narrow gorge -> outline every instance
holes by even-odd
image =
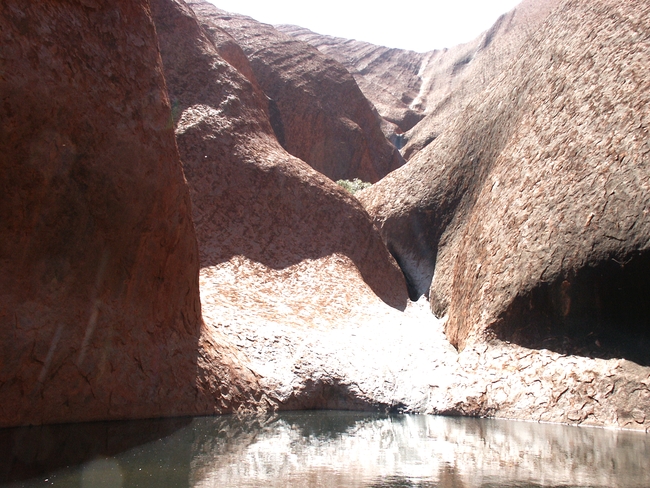
[[[3,1],[0,8],[0,427],[95,421],[315,409],[333,409],[488,417],[650,431],[650,4],[641,0],[525,0],[474,41],[448,49],[417,53],[322,35],[291,25],[272,26],[218,8],[205,0],[45,0],[39,2]],[[373,184],[353,196],[335,182],[357,178]]]

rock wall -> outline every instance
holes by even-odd
[[[326,55],[341,63],[353,76],[363,93],[374,105],[382,117],[389,122],[396,125],[400,133],[410,129],[424,117],[424,111],[410,107],[418,96],[422,82],[420,68],[428,54],[398,49],[393,49],[360,41],[318,34],[302,27],[291,25],[278,25],[278,30],[313,46]]]
[[[250,305],[236,299],[248,295],[263,297],[265,307],[251,307],[257,314],[283,320],[289,307],[300,307],[302,323],[338,324],[355,307],[406,307],[406,292],[402,275],[358,201],[279,146],[269,119],[268,103],[242,50],[232,37],[212,25],[208,37],[193,14],[182,2],[152,2],[160,36],[156,36],[148,4],[124,1],[108,7],[90,2],[29,5],[8,2],[0,10],[3,39],[0,91],[3,97],[0,170],[2,228],[0,298],[2,361],[0,365],[0,425],[7,425],[232,412],[255,407],[275,408],[276,400],[268,400],[236,345],[219,332],[217,321],[238,315]],[[198,284],[199,260],[207,270],[202,273],[209,320],[203,325]],[[162,46],[173,96],[170,108],[157,42]],[[174,136],[175,126],[192,189],[188,193]],[[189,193],[195,201],[194,211],[201,247],[198,252]],[[256,287],[270,285],[263,293],[254,293]],[[223,61],[220,51],[237,67]]]
[[[242,321],[262,330],[272,324],[283,323],[305,328],[320,326],[331,329],[355,322],[355,314],[374,316],[395,308],[403,310],[408,299],[403,276],[359,202],[333,182],[284,150],[277,141],[265,110],[265,101],[259,98],[253,84],[218,54],[219,47],[199,23],[194,13],[182,1],[154,0],[152,4],[170,96],[180,108],[175,127],[181,158],[190,187],[200,252],[203,308],[208,328],[215,337],[221,337],[226,327]],[[293,408],[304,408],[306,400],[300,396]]]
[[[365,98],[352,77],[343,66],[306,44],[281,33],[271,26],[257,22],[250,18],[225,12],[202,0],[187,2],[197,14],[209,36],[218,28],[234,37],[248,57],[256,80],[269,98],[268,109],[273,128],[279,142],[286,151],[304,161],[333,180],[358,178],[374,183],[391,171],[401,166],[404,162],[398,151],[383,135],[380,118],[370,102]]]
[[[221,354],[224,360],[211,372],[217,392],[198,386],[201,324],[198,249],[191,217],[190,198],[178,157],[155,32],[147,2],[117,1],[110,4],[65,1],[29,3],[8,1],[0,5],[0,95],[3,101],[0,111],[0,270],[0,426],[107,419],[184,415],[202,412],[197,405],[205,392],[215,401],[230,369],[225,348]],[[231,411],[231,405],[218,405],[220,411]]]
[[[234,37],[214,22],[230,23],[221,13],[197,15],[183,0],[153,0],[149,3],[119,1],[105,7],[90,1],[29,4],[10,1],[0,6],[0,121],[0,422],[0,426],[90,420],[222,413],[255,409],[345,408],[488,416],[648,430],[650,425],[648,273],[650,269],[648,207],[649,8],[643,1],[568,0],[523,47],[520,58],[462,113],[453,125],[409,163],[360,195],[406,275],[413,298],[429,291],[432,309],[446,320],[435,320],[426,301],[409,304],[403,276],[360,202],[282,147],[259,67],[239,41],[249,20],[233,17],[238,30]],[[251,36],[265,45],[259,30]]]
[[[494,82],[481,98],[470,105],[447,133],[406,166],[360,196],[382,228],[383,235],[411,276],[412,291],[426,293],[429,280],[432,309],[439,315],[450,314],[445,330],[451,342],[461,349],[493,327],[498,336],[556,349],[560,352],[633,358],[643,364],[648,360],[647,352],[626,350],[624,344],[613,344],[624,335],[647,344],[647,313],[626,291],[617,290],[614,282],[641,295],[647,288],[647,253],[649,239],[647,151],[649,75],[646,51],[648,7],[643,2],[617,3],[606,0],[596,2],[568,1],[555,11],[521,51],[520,60]]]
[[[468,43],[448,49],[440,53],[435,52],[423,62],[420,95],[414,106],[422,107],[426,116],[420,123],[404,135],[404,145],[402,152],[405,158],[409,160],[448,129],[455,120],[475,97],[480,97],[484,90],[520,56],[520,49],[524,44],[540,27],[552,11],[559,6],[562,0],[524,0],[511,11],[500,17],[493,26],[476,39]]]
[[[516,57],[521,46],[560,2],[560,0],[525,0],[509,13],[503,15],[492,27],[470,42],[445,49],[421,53],[383,47],[363,42],[320,35],[295,26],[277,26],[280,30],[312,45],[343,64],[352,74],[367,98],[374,104],[381,115],[390,123],[388,129],[393,131],[392,139],[401,150],[404,157],[408,160],[442,134],[475,96],[481,93]]]

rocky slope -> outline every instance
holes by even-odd
[[[218,10],[213,4],[200,0],[187,2],[197,14],[208,35],[220,29],[232,36],[246,53],[256,80],[269,99],[268,112],[277,139],[286,150],[333,180],[359,178],[365,181],[375,182],[404,163],[402,157],[383,135],[380,119],[373,107],[363,95],[352,77],[343,66],[306,44],[281,33],[271,26],[257,22],[251,18]]]
[[[330,328],[354,320],[355,314],[379,314],[392,307],[404,309],[408,298],[403,276],[359,202],[331,181],[282,149],[275,138],[262,100],[257,97],[253,86],[243,75],[218,55],[219,45],[201,27],[193,12],[182,1],[154,0],[152,4],[170,96],[179,108],[176,133],[184,169],[190,186],[202,265],[201,278],[205,315],[216,333],[231,322],[256,320],[261,317],[272,322],[292,323],[303,328],[319,324]]]
[[[0,5],[0,95],[3,101],[0,111],[0,324],[0,426],[23,424],[194,414],[203,394],[220,397],[218,388],[228,381],[228,351],[223,349],[224,361],[211,371],[216,392],[198,385],[201,319],[198,276],[198,250],[190,213],[190,199],[179,162],[153,23],[146,2],[116,1],[108,8],[93,2],[43,2],[28,4],[8,0]],[[216,345],[208,355],[221,354]]]
[[[234,320],[223,326],[224,333],[249,357],[248,367],[257,374],[267,397],[288,409],[311,407],[335,409],[366,410],[489,417],[621,428],[646,431],[650,428],[650,396],[649,385],[650,369],[626,360],[606,360],[532,349],[502,342],[476,343],[459,352],[446,340],[444,331],[445,321],[432,317],[426,300],[422,298],[418,303],[410,303],[404,314],[390,308],[379,314],[356,314],[336,329],[319,326],[308,328],[260,317],[255,320]]]
[[[377,108],[382,117],[397,126],[396,134],[407,133],[393,138],[407,160],[440,135],[471,100],[475,96],[483,91],[516,57],[521,46],[560,2],[560,0],[525,0],[512,11],[504,15],[487,31],[471,42],[450,48],[422,53],[388,48],[358,41],[319,35],[305,29],[293,26],[277,26],[279,30],[311,44],[324,53],[340,62],[350,70],[365,95]]]
[[[522,49],[519,60],[464,111],[448,132],[407,165],[361,195],[409,277],[415,295],[429,291],[433,310],[439,315],[449,314],[445,334],[460,349],[489,334],[532,347],[603,358],[624,357],[648,366],[648,311],[643,298],[647,292],[648,245],[650,241],[648,152],[649,85],[648,30],[649,7],[643,2],[618,3],[607,0],[592,2],[573,0],[564,3]]]
[[[277,25],[278,30],[315,47],[323,53],[339,62],[348,69],[364,94],[374,105],[382,117],[391,123],[396,125],[400,132],[408,131],[424,117],[421,107],[411,108],[420,91],[422,83],[421,68],[428,54],[398,49],[393,49],[360,41],[318,34],[302,27],[291,25]]]

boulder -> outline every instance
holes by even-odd
[[[31,3],[9,0],[0,5],[0,181],[0,426],[196,414],[195,401],[202,390],[197,384],[201,313],[198,278],[199,264],[197,244],[191,218],[190,198],[179,161],[154,27],[146,1],[93,2],[49,1]]]
[[[209,37],[220,30],[225,31],[237,41],[248,57],[254,76],[267,97],[270,120],[278,141],[286,151],[304,161],[315,169],[333,180],[358,178],[374,183],[404,163],[397,149],[383,136],[380,117],[370,102],[365,98],[349,72],[337,62],[307,44],[281,33],[269,25],[260,23],[248,17],[225,12],[202,0],[193,0],[188,3],[197,14]]]
[[[648,137],[650,85],[648,30],[649,6],[642,1],[629,2],[570,0],[554,11],[521,50],[517,61],[468,106],[448,131],[406,165],[360,195],[407,275],[414,295],[430,292],[431,306],[436,315],[449,315],[445,328],[448,339],[459,348],[493,337],[531,347],[592,357],[629,359],[643,365],[649,364],[647,299],[650,229],[648,188],[650,184]]]

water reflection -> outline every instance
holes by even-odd
[[[231,417],[197,418],[154,441],[131,447],[112,455],[103,454],[78,465],[34,474],[39,476],[25,481],[24,473],[18,478],[9,475],[5,481],[15,481],[2,486],[77,486],[128,487],[132,486],[253,487],[423,487],[464,488],[562,486],[601,487],[650,487],[650,439],[644,434],[517,422],[425,416],[393,416],[343,412],[300,412],[253,420]],[[7,467],[17,455],[10,453],[0,466]],[[71,440],[80,426],[68,426]],[[0,432],[7,439],[7,433],[20,434],[20,428]],[[136,422],[122,424],[132,430]],[[110,430],[119,436],[119,427]]]

